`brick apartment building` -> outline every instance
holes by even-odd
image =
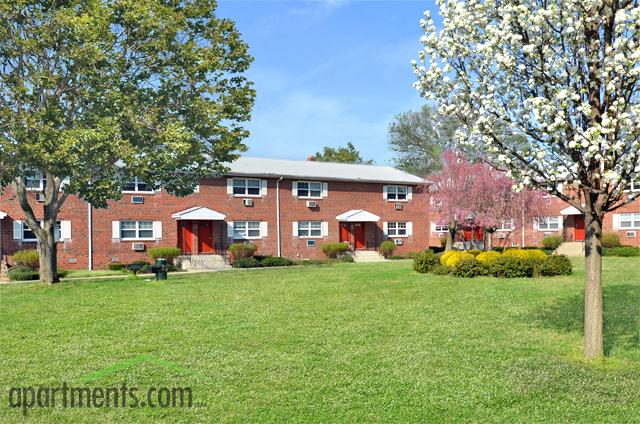
[[[493,235],[492,240],[493,246],[513,247],[518,246],[541,246],[543,237],[554,235],[560,235],[567,242],[580,242],[585,240],[585,217],[579,210],[554,196],[549,196],[544,199],[548,202],[546,216],[537,217],[526,221],[524,226],[518,223],[522,220],[515,218],[504,223]],[[603,226],[603,232],[617,232],[620,237],[621,243],[625,245],[640,246],[640,182],[629,184],[626,188],[627,194],[638,196],[636,200],[615,211],[606,215]],[[438,217],[432,212],[430,246],[439,246],[448,233],[448,227],[440,224]],[[474,228],[468,227],[459,233],[459,241],[483,240],[481,228]]]
[[[139,259],[148,259],[147,249],[156,246],[177,246],[190,258],[207,255],[224,255],[231,242],[247,240],[257,244],[259,254],[279,255],[294,259],[323,257],[320,245],[327,242],[348,241],[355,250],[375,250],[384,239],[395,240],[399,252],[421,250],[428,246],[431,233],[429,217],[429,193],[423,188],[425,180],[390,167],[267,159],[243,157],[229,165],[229,175],[203,180],[193,195],[179,198],[137,180],[124,187],[122,200],[111,202],[107,209],[96,209],[72,195],[60,211],[57,229],[59,264],[61,268],[104,268],[113,262],[129,262]],[[24,216],[11,190],[7,189],[0,198],[0,244],[3,261],[10,263],[10,256],[17,250],[36,247],[34,235],[24,221]],[[43,209],[37,205],[43,182],[36,178],[29,181],[31,201],[35,211]]]

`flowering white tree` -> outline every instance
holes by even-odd
[[[640,0],[437,0],[444,23],[438,32],[428,12],[420,22],[425,34],[421,39],[424,48],[413,65],[418,81],[415,86],[425,98],[438,101],[441,113],[457,116],[464,124],[455,137],[460,142],[475,146],[493,165],[506,169],[522,185],[545,189],[574,206],[585,214],[587,223],[585,305],[585,354],[589,359],[603,356],[603,323],[601,235],[604,214],[634,200],[624,194],[624,187],[640,175]],[[557,189],[559,182],[570,188],[562,192]]]

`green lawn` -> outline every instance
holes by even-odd
[[[251,270],[195,275],[171,275],[168,282],[129,280],[66,282],[50,288],[39,283],[0,286],[0,421],[63,422],[284,422],[639,422],[640,414],[640,258],[605,258],[606,363],[592,365],[581,360],[583,268],[578,266],[572,277],[524,280],[462,279],[415,274],[409,261]],[[165,386],[192,387],[196,408],[33,409],[25,416],[7,406],[9,387],[35,385],[59,386],[64,382],[74,386],[106,387],[126,384],[143,388]]]

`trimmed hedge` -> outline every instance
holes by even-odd
[[[229,247],[229,251],[231,256],[234,260],[252,257],[257,250],[257,246],[253,243],[249,242],[242,242],[240,243],[232,243]]]
[[[534,273],[534,261],[516,256],[501,255],[501,257],[495,260],[492,264],[488,266],[488,273],[496,277],[505,278],[532,277]]]
[[[33,270],[39,270],[39,252],[35,249],[26,249],[17,251],[12,255],[12,261],[15,266],[19,266],[29,268]]]
[[[252,257],[248,257],[244,258],[240,258],[233,261],[232,266],[234,268],[251,268],[260,267],[261,263],[256,259]]]
[[[454,252],[454,254],[448,256],[445,265],[451,268],[454,268],[461,260],[475,259],[473,255],[469,253],[460,251],[461,252]]]
[[[551,236],[547,236],[542,239],[542,243],[545,249],[554,250],[555,250],[562,244],[563,240],[562,236],[557,235],[553,235]]]
[[[481,253],[476,257],[476,258],[479,262],[485,265],[487,265],[493,263],[497,258],[501,257],[501,254],[495,251],[486,251]]]
[[[125,269],[126,268],[126,264],[125,263],[117,262],[113,262],[108,265],[108,269],[112,271],[120,271]]]
[[[282,257],[278,257],[268,256],[261,260],[260,263],[261,266],[266,267],[289,266],[294,265],[293,261],[287,258]]]
[[[11,267],[8,271],[8,276],[11,281],[26,281],[35,280],[39,279],[39,275],[37,271],[31,268],[25,266],[19,265]]]
[[[435,266],[439,264],[439,259],[437,255],[431,250],[427,250],[416,255],[413,262],[413,269],[417,272],[422,273],[426,273],[432,270]]]
[[[621,247],[607,248],[603,248],[603,256],[631,257],[640,256],[640,248],[631,246],[619,246]]]
[[[552,276],[567,275],[571,275],[572,271],[572,266],[571,262],[567,256],[563,255],[550,255],[548,259],[541,264],[538,270],[539,274],[543,276]]]
[[[451,271],[452,275],[457,277],[468,278],[472,278],[478,276],[487,274],[487,269],[475,258],[471,258],[467,258],[461,259]]]
[[[347,252],[349,249],[349,244],[346,242],[341,242],[337,243],[328,243],[321,245],[321,249],[325,255],[329,258],[335,258],[341,253]]]
[[[379,249],[380,253],[386,258],[390,257],[393,253],[396,250],[397,246],[393,241],[389,240],[385,240],[380,244]]]

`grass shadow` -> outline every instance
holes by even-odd
[[[622,348],[637,347],[640,343],[640,285],[622,284],[604,287],[604,346],[606,356],[615,348]],[[552,303],[534,311],[532,318],[534,322],[544,328],[567,332],[578,332],[584,335],[584,294],[558,299]]]

